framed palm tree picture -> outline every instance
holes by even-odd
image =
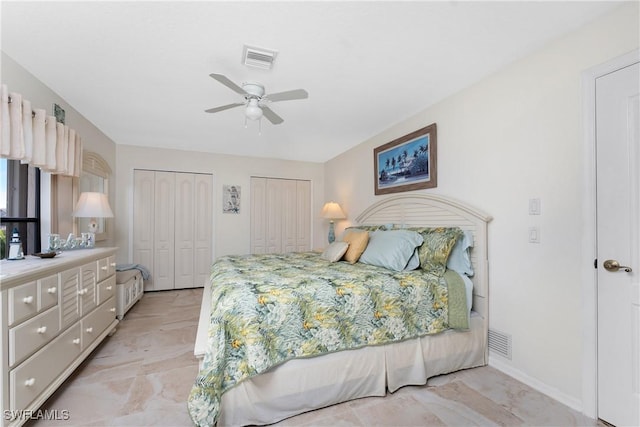
[[[375,194],[378,195],[437,187],[437,142],[436,123],[429,125],[374,149]]]

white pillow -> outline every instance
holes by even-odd
[[[349,243],[341,241],[335,241],[326,248],[321,255],[321,258],[331,262],[335,262],[341,259],[346,252],[349,246]]]

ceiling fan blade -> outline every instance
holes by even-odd
[[[242,94],[240,95],[245,95],[247,94],[244,89],[233,82],[225,76],[224,75],[212,73],[210,76],[211,77],[229,88],[237,93]]]
[[[263,116],[267,118],[272,124],[276,125],[282,123],[284,120],[274,112],[270,108],[265,106],[261,106],[261,107],[263,111]]]
[[[230,104],[205,110],[205,112],[210,113],[214,113],[222,111],[239,106],[242,106],[246,104],[242,103],[233,103],[231,104]]]
[[[303,99],[308,98],[308,94],[306,90],[302,89],[293,90],[266,95],[263,97],[272,102],[282,101],[289,100]]]

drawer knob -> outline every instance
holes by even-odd
[[[47,289],[47,292],[50,294],[55,294],[57,291],[57,287],[51,287]]]
[[[30,304],[32,303],[34,298],[32,297],[34,296],[28,296],[23,298],[23,302],[26,304]]]
[[[30,387],[34,385],[35,383],[35,378],[28,378],[24,383],[24,384],[26,387]]]
[[[115,309],[117,308],[113,307],[109,309],[110,312],[114,312],[117,310]]]
[[[80,344],[80,338],[76,338],[72,340],[72,343],[75,344]]]
[[[84,295],[88,293],[88,290],[85,288],[78,291],[79,296],[80,295]]]
[[[37,332],[38,334],[42,334],[46,333],[47,328],[46,326],[42,326],[37,328]]]
[[[86,327],[86,331],[87,333],[91,333],[93,332],[93,328],[92,327],[88,327],[87,329]]]
[[[101,270],[106,271],[108,270],[108,266],[103,266],[102,265]]]
[[[108,291],[112,290],[112,286],[108,286],[107,285],[106,290],[110,290]]]
[[[116,263],[111,263],[110,266],[112,267],[116,267]]]

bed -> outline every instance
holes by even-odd
[[[473,288],[472,308],[462,329],[436,328],[409,338],[376,340],[373,345],[354,345],[352,350],[339,348],[314,357],[286,357],[255,375],[241,376],[216,399],[202,399],[211,388],[204,378],[209,378],[212,370],[212,359],[219,360],[220,337],[214,337],[213,330],[219,331],[220,315],[212,311],[212,298],[220,302],[221,288],[229,274],[243,271],[247,258],[240,257],[224,260],[228,265],[212,275],[214,282],[205,285],[194,354],[200,359],[201,369],[188,402],[190,414],[195,423],[201,425],[243,425],[270,424],[304,412],[367,396],[383,396],[404,386],[425,384],[430,377],[463,369],[486,365],[488,354],[488,281],[487,226],[490,216],[466,204],[446,197],[426,194],[415,194],[388,197],[374,204],[356,218],[356,227],[382,226],[395,229],[442,228],[459,228],[473,241],[470,258],[474,274],[469,278]],[[295,254],[285,259],[286,263],[301,267],[301,271],[316,260],[318,254]],[[342,261],[331,266],[338,276],[331,278],[333,290],[340,293],[338,279],[349,272],[349,264]],[[285,257],[278,255],[268,255],[262,269],[269,270],[274,258]],[[392,272],[392,276],[400,281],[409,280],[404,272]],[[277,288],[269,288],[259,295],[268,295],[280,292]],[[257,280],[253,276],[249,281],[253,284]],[[259,327],[256,334],[265,334]],[[241,298],[250,299],[251,293]],[[321,276],[332,273],[315,274]]]

